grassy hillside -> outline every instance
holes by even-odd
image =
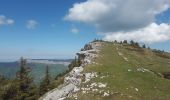
[[[101,50],[99,56],[95,59],[94,60],[95,63],[87,65],[84,69],[84,73],[93,72],[97,72],[98,77],[94,78],[90,81],[81,85],[81,88],[87,88],[94,83],[100,83],[107,84],[107,86],[101,88],[93,86],[90,90],[86,90],[85,94],[83,90],[81,90],[77,93],[75,95],[78,99],[79,100],[170,100],[170,79],[168,79],[164,78],[162,73],[166,73],[170,72],[170,54],[168,53],[158,53],[148,49],[134,47],[126,44],[123,45],[121,44],[106,42],[102,42],[102,45]],[[110,95],[104,96],[105,93]]]

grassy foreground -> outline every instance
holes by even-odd
[[[98,76],[99,77],[93,78],[90,82],[84,83],[80,86],[86,88],[92,84],[90,83],[103,83],[107,84],[107,86],[103,88],[95,87],[96,91],[94,91],[91,89],[85,93],[81,90],[77,93],[75,95],[77,96],[78,100],[170,100],[170,79],[163,78],[163,75],[160,73],[170,72],[170,60],[167,56],[169,56],[170,54],[169,53],[165,53],[166,57],[163,56],[159,56],[155,53],[148,49],[140,48],[136,48],[132,46],[128,45],[117,44],[117,43],[102,42],[102,48],[101,48],[99,56],[95,59],[94,60],[95,63],[86,66],[84,70],[84,73],[93,72],[97,72]],[[103,92],[107,92],[110,96],[103,96]]]

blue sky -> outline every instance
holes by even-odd
[[[17,59],[22,56],[29,58],[74,58],[76,52],[80,50],[80,48],[84,46],[84,44],[89,42],[96,38],[104,38],[105,36],[97,34],[100,33],[100,29],[96,28],[93,24],[87,24],[81,23],[81,20],[77,21],[78,20],[67,19],[63,19],[67,16],[72,15],[72,12],[68,12],[70,8],[74,8],[73,4],[78,3],[81,5],[81,2],[88,2],[85,0],[0,0],[0,16],[4,18],[3,20],[11,19],[15,22],[7,23],[0,24],[0,59]],[[166,11],[159,14],[155,17],[155,23],[169,23],[170,19],[170,10],[166,10]],[[170,45],[169,47],[170,42],[169,40],[161,42],[151,44],[150,43],[151,47],[167,50],[165,51],[170,51]],[[28,25],[32,25],[29,28]]]
[[[0,59],[11,59],[17,58],[21,56],[35,58],[74,58],[75,53],[86,43],[92,40],[96,37],[96,34],[92,34],[96,31],[91,28],[85,29],[89,26],[83,26],[68,22],[63,20],[63,18],[68,10],[76,0],[68,0],[66,3],[62,0],[27,0],[1,0],[0,7],[0,15],[4,15],[15,20],[15,24],[8,26],[0,26]],[[25,25],[26,21],[31,19],[35,20],[39,23],[38,24],[35,29],[27,29]],[[71,30],[72,26],[73,27],[79,28],[80,32],[80,33],[76,34],[72,33]]]

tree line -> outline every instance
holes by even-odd
[[[145,43],[144,45],[143,43],[140,47],[139,43],[132,40],[128,42],[127,40],[119,41],[115,40],[109,43],[115,43],[124,44],[124,45],[128,44],[134,47],[140,48],[143,47],[141,48],[146,48],[150,49],[150,47],[146,47]],[[110,41],[105,41],[101,39],[94,39],[93,42],[108,42]]]

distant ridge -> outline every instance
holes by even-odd
[[[72,59],[28,59],[27,62],[30,63],[36,63],[49,64],[58,64],[69,65],[71,63]]]

